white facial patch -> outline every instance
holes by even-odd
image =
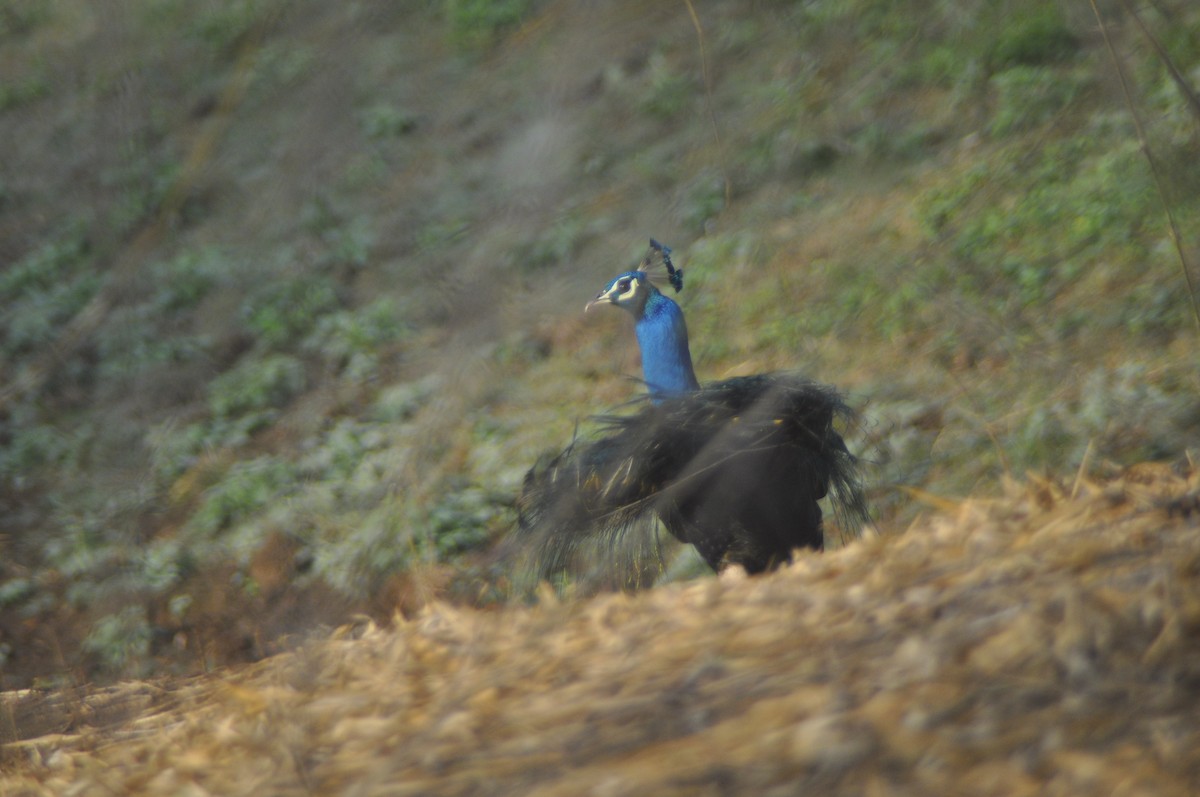
[[[614,288],[616,292],[615,299],[615,303],[623,303],[632,300],[638,293],[640,286],[639,280],[635,278],[625,278],[618,281]]]

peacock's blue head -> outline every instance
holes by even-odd
[[[585,312],[595,305],[610,304],[623,308],[632,313],[636,319],[643,315],[647,301],[653,295],[659,293],[644,271],[628,271],[612,279],[597,296],[585,306]]]
[[[670,284],[678,291],[682,289],[682,271],[674,267],[670,257],[671,249],[651,239],[650,249],[642,264],[642,269],[628,271],[617,276],[585,307],[585,311],[598,304],[609,304],[624,308],[634,317],[636,334],[641,355],[644,381],[654,402],[662,401],[668,396],[677,395],[698,389],[691,361],[686,325],[681,308],[672,300],[659,291],[649,279],[647,270],[660,260],[666,270]]]

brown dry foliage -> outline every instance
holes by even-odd
[[[1200,788],[1200,475],[1146,464],[1103,484],[1083,482],[1069,489],[1035,479],[997,500],[969,500],[900,534],[861,541],[834,552],[804,556],[791,568],[760,579],[730,577],[630,594],[485,613],[437,604],[393,629],[353,628],[258,664],[186,681],[133,684],[81,694],[9,694],[0,706],[0,730],[8,739],[0,795],[163,795],[646,794],[1195,794]]]

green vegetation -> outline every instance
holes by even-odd
[[[865,416],[850,445],[870,462],[871,500],[883,531],[901,530],[922,508],[903,487],[943,496],[992,491],[1005,473],[1101,471],[1147,458],[1174,460],[1198,449],[1200,370],[1191,306],[1134,125],[1086,8],[1036,1],[913,4],[881,0],[700,4],[711,95],[687,8],[659,8],[650,27],[612,7],[459,0],[421,4],[153,1],[126,20],[109,19],[81,0],[0,3],[0,40],[9,55],[0,94],[0,128],[22,164],[0,181],[0,366],[0,498],[7,507],[0,544],[0,687],[191,669],[258,655],[273,638],[366,611],[383,620],[415,594],[482,602],[506,600],[512,565],[496,556],[526,464],[635,392],[636,357],[624,318],[578,311],[614,269],[635,261],[651,234],[673,246],[686,275],[683,303],[701,378],[791,368],[843,387]],[[1136,27],[1109,20],[1187,250],[1200,238],[1200,131],[1188,104]],[[1192,85],[1200,67],[1200,9],[1169,1],[1143,15]],[[55,648],[62,659],[30,662],[23,651]]]
[[[1034,129],[1057,118],[1086,88],[1090,77],[1084,72],[1064,75],[1062,71],[1036,66],[1014,66],[992,77],[991,82],[997,105],[989,129],[993,136],[1001,137],[1019,131]]]
[[[0,84],[0,112],[16,108],[47,96],[50,90],[44,74],[36,72],[32,74],[14,79],[9,79]]]
[[[367,378],[379,368],[380,354],[389,344],[394,344],[403,338],[406,330],[398,303],[393,298],[383,297],[356,310],[343,310],[327,314],[321,317],[310,334],[304,340],[304,349],[317,353],[336,371],[350,378]]]
[[[88,245],[81,225],[76,225],[52,234],[47,242],[0,273],[0,351],[9,356],[26,354],[37,347],[52,341],[63,323],[70,320],[94,295],[100,284],[100,276],[90,268]]]
[[[996,29],[988,53],[988,60],[995,70],[1013,67],[1048,64],[1066,60],[1078,52],[1079,38],[1067,27],[1059,4],[1046,3],[1022,10],[1022,13],[1010,19],[1008,24]]]
[[[411,132],[415,129],[417,119],[412,114],[389,103],[381,102],[364,109],[360,114],[360,123],[365,134],[371,139],[385,139],[396,138]]]
[[[218,482],[207,489],[199,506],[190,519],[189,528],[199,534],[211,537],[262,510],[298,485],[289,465],[267,457],[237,462]]]
[[[147,667],[152,633],[143,607],[130,606],[115,614],[107,615],[99,619],[83,642],[83,649],[97,656],[107,670],[129,677],[143,677],[149,673]]]
[[[264,412],[281,406],[303,389],[305,380],[303,364],[295,358],[287,355],[271,355],[260,359],[248,360],[217,377],[211,384],[209,390],[209,407],[215,419],[225,420],[253,413]]]
[[[532,0],[443,0],[443,7],[453,40],[466,47],[477,47],[493,42],[501,32],[522,22],[531,12],[533,5]]]
[[[269,21],[272,14],[280,10],[280,0],[227,0],[227,2],[202,5],[194,21],[192,32],[214,49],[221,52],[231,52]]]
[[[640,104],[642,110],[650,116],[666,120],[678,115],[698,100],[698,92],[693,77],[672,67],[660,52],[651,57],[647,69],[646,86]]]

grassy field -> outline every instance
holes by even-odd
[[[1161,0],[1129,14],[1104,6],[1112,54],[1086,2],[612,2],[602,4],[521,0],[382,3],[9,0],[0,4],[0,455],[0,689],[51,688],[208,670],[290,648],[297,638],[363,613],[384,622],[431,600],[486,607],[508,600],[511,564],[496,556],[523,472],[543,451],[568,443],[578,422],[637,393],[638,360],[626,318],[580,312],[606,279],[636,260],[651,235],[673,246],[689,281],[682,296],[700,379],[792,368],[843,388],[864,417],[850,444],[866,458],[871,503],[883,536],[899,535],[941,498],[997,495],[1005,475],[1104,476],[1141,460],[1179,461],[1200,448],[1200,333],[1195,286],[1200,280],[1200,116],[1167,67],[1200,88],[1200,8]],[[1172,240],[1165,209],[1172,213],[1191,279]]]

